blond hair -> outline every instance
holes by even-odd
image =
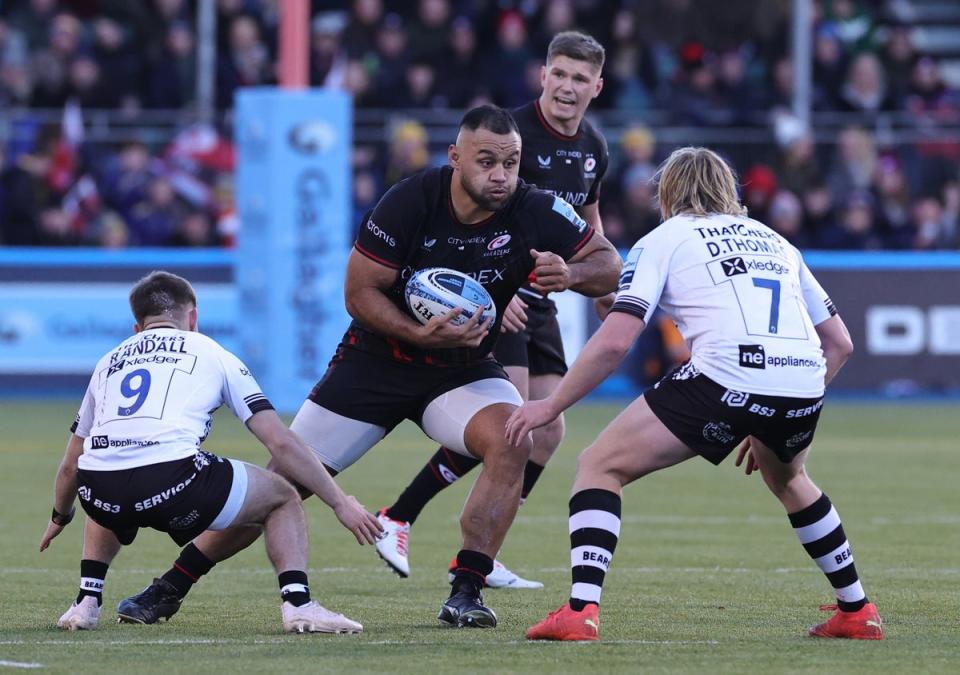
[[[657,188],[657,197],[664,220],[683,213],[702,216],[710,214],[746,215],[746,208],[740,204],[737,191],[737,177],[729,165],[715,152],[703,147],[685,147],[676,150],[662,163],[654,177]]]

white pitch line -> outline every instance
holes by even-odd
[[[5,667],[10,668],[32,669],[45,668],[43,664],[32,662],[22,662],[6,660],[0,660],[0,669]]]
[[[99,646],[132,645],[140,646],[159,645],[211,645],[244,644],[264,645],[275,644],[294,644],[299,638],[293,636],[286,638],[242,640],[229,638],[219,639],[187,639],[81,640],[14,640],[0,641],[0,645],[73,646]],[[721,643],[714,640],[631,640],[601,640],[599,644],[614,645],[716,645]],[[392,646],[446,646],[451,644],[447,641],[385,640],[361,641],[357,645]],[[538,641],[521,640],[512,640],[490,644],[503,645],[515,645],[528,644]],[[14,667],[43,667],[41,663]],[[334,640],[349,640],[344,636],[328,638]],[[15,663],[0,661],[0,666]]]

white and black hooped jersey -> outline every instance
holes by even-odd
[[[804,263],[798,250],[764,224],[746,217],[719,215],[700,217],[682,215],[671,218],[636,243],[628,255],[622,273],[618,294],[611,311],[628,312],[646,320],[652,308],[658,304],[673,318],[691,350],[691,361],[697,369],[724,387],[752,393],[796,397],[817,397],[824,393],[825,362],[815,326],[837,313],[834,305]]]
[[[256,412],[273,407],[249,371],[239,359],[210,338],[199,333],[167,328],[145,330],[127,339],[98,362],[71,431],[84,439],[84,451],[79,460],[79,467],[86,470],[111,471],[170,461],[192,456],[210,431],[213,412],[225,403],[244,422]]]

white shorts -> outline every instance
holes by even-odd
[[[515,386],[508,380],[500,378],[489,378],[469,383],[445,393],[432,400],[425,408],[422,416],[421,427],[428,436],[442,445],[461,454],[472,457],[464,442],[464,431],[470,420],[481,410],[495,404],[504,403],[520,406],[523,401]],[[386,435],[387,428],[353,419],[333,412],[307,399],[290,425],[291,430],[298,434],[314,451],[325,465],[339,472],[353,464]]]

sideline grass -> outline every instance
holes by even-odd
[[[619,409],[612,406],[579,406],[569,415],[567,440],[518,517],[500,557],[515,571],[546,582],[544,591],[487,591],[486,600],[498,612],[500,627],[487,631],[440,629],[434,618],[446,591],[445,566],[459,546],[457,518],[471,479],[446,490],[423,514],[411,534],[412,577],[403,581],[389,573],[369,547],[359,547],[315,499],[307,503],[311,532],[311,590],[321,602],[365,623],[363,636],[284,636],[280,631],[276,582],[260,543],[218,567],[198,585],[172,623],[148,627],[113,624],[115,604],[166,569],[178,549],[165,535],[143,530],[132,548],[122,552],[108,575],[101,629],[77,635],[58,631],[54,623],[76,592],[82,518],[78,518],[45,554],[36,547],[49,513],[52,480],[74,412],[72,405],[3,402],[0,408],[4,442],[0,451],[0,670],[43,668],[55,672],[428,672],[764,672],[955,672],[960,658],[960,514],[957,497],[957,409],[944,406],[827,406],[810,463],[811,475],[832,497],[842,515],[867,591],[886,619],[888,639],[881,643],[818,641],[805,637],[805,628],[821,618],[816,607],[832,598],[825,581],[798,545],[779,507],[756,477],[743,477],[729,461],[717,469],[697,460],[639,481],[625,492],[623,534],[604,593],[600,645],[525,643],[523,630],[565,600],[569,582],[565,505],[577,454]],[[342,484],[372,509],[390,501],[434,449],[417,428],[406,424],[342,477]],[[266,455],[230,414],[219,415],[207,449],[264,464]]]

